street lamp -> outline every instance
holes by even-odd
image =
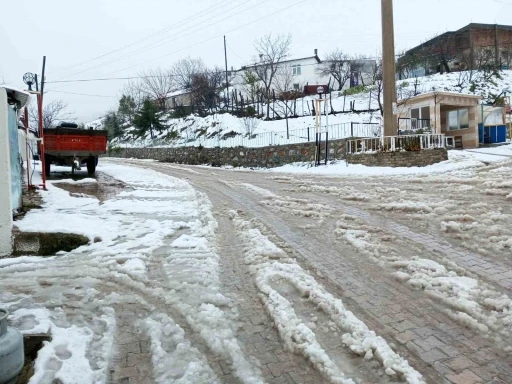
[[[35,75],[32,73],[28,72],[23,75],[23,80],[25,84],[29,87],[28,91],[32,91],[32,84],[34,84],[35,80]]]

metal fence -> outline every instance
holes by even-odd
[[[209,148],[222,147],[220,148],[239,147],[261,147],[277,145],[296,144],[310,142],[314,142],[316,131],[315,127],[308,127],[306,128],[276,132],[265,132],[252,135],[236,134],[229,136],[220,137],[220,135],[207,137],[203,136],[192,139],[186,139],[182,138],[170,140],[168,139],[149,139],[135,143],[134,142],[122,141],[118,143],[120,146],[131,147],[174,147],[201,146]],[[381,126],[377,123],[361,123],[353,122],[351,123],[335,124],[322,127],[321,132],[328,133],[329,140],[343,139],[351,137],[378,137],[381,133]]]

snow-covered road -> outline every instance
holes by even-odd
[[[177,383],[440,383],[509,383],[511,372],[512,283],[512,186],[510,182],[511,160],[439,174],[330,177],[216,169],[131,160],[104,160],[100,171],[124,182],[122,191],[101,201],[91,197],[73,196],[53,184],[44,211],[31,213],[20,223],[21,230],[64,229],[103,240],[62,256],[46,259],[33,258],[0,260],[0,302],[14,312],[13,323],[28,332],[51,329],[54,339],[37,358],[35,383],[58,379],[64,382]],[[55,222],[44,223],[44,214],[57,218]]]

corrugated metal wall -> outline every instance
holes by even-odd
[[[16,112],[12,107],[8,107],[8,119],[9,141],[10,154],[11,176],[11,197],[12,209],[15,210],[21,208],[22,185],[21,174],[21,168],[19,158],[18,129],[18,120]]]

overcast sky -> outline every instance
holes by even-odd
[[[158,67],[169,67],[178,59],[189,56],[201,57],[208,66],[224,65],[223,34],[227,34],[229,66],[237,68],[249,62],[254,55],[253,41],[267,33],[291,33],[293,38],[292,56],[296,58],[310,56],[317,47],[320,58],[337,47],[350,54],[363,54],[372,58],[379,52],[381,44],[380,0],[111,0],[26,0],[3,2],[0,20],[0,82],[23,89],[22,75],[26,72],[41,73],[42,55],[47,55],[46,100],[59,99],[66,101],[81,123],[94,120],[116,105],[123,80],[51,84],[52,81],[135,76],[142,70]],[[395,14],[395,34],[397,51],[415,46],[436,34],[458,29],[472,22],[485,23],[512,24],[512,0],[394,0]]]

